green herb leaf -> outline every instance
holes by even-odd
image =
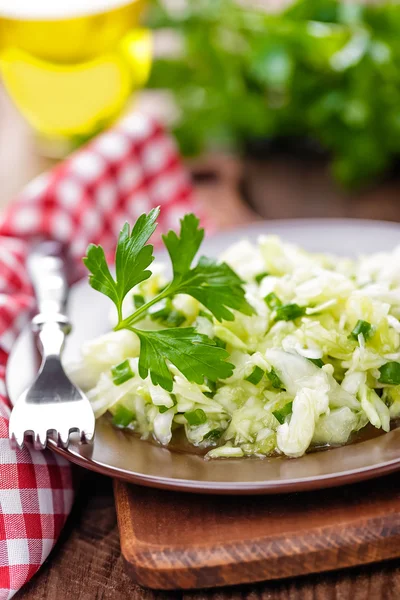
[[[162,414],[166,412],[171,408],[173,407],[168,407],[164,405],[159,405],[158,408],[160,413]]]
[[[380,372],[380,376],[378,380],[381,383],[389,384],[394,385],[400,385],[400,363],[396,362],[389,362],[382,366],[379,370]]]
[[[174,31],[181,41],[184,51],[175,56],[155,56],[148,85],[155,89],[167,89],[178,108],[174,131],[183,153],[194,155],[220,143],[233,147],[247,146],[254,152],[262,152],[265,144],[294,146],[298,153],[310,151],[309,139],[314,140],[311,151],[321,147],[330,157],[333,175],[343,184],[352,186],[367,182],[384,172],[399,153],[400,143],[398,68],[400,57],[400,26],[397,2],[351,2],[339,3],[335,0],[298,0],[280,8],[278,12],[265,11],[260,3],[231,0],[186,2],[184,14],[169,3],[159,0],[149,3],[151,26]],[[350,52],[358,41],[358,54]]]
[[[256,366],[255,366],[252,372],[249,376],[244,379],[248,381],[253,384],[256,385],[260,382],[263,377],[265,373],[260,367]]]
[[[127,427],[134,419],[134,413],[123,405],[121,403],[117,408],[112,420],[113,425],[120,427]]]
[[[218,264],[212,259],[201,257],[196,267],[189,271],[185,276],[177,285],[176,293],[184,293],[190,295],[206,307],[214,316],[219,321],[225,320],[230,321],[234,320],[234,314],[228,309],[233,309],[248,315],[254,314],[254,310],[245,298],[245,292],[242,286],[242,281],[232,269],[225,263]]]
[[[103,247],[90,244],[87,250],[87,256],[82,260],[90,272],[89,282],[92,287],[106,295],[113,301],[117,308],[119,317],[121,315],[122,303],[126,295],[134,286],[150,277],[151,273],[147,268],[153,261],[153,246],[145,245],[156,228],[156,220],[159,214],[159,207],[150,211],[148,215],[144,214],[139,217],[131,231],[127,223],[123,226],[118,239],[115,257],[116,267],[116,280],[112,277],[106,261]]]
[[[283,305],[276,309],[276,315],[275,320],[278,321],[282,320],[285,321],[289,321],[294,320],[302,316],[304,316],[305,312],[305,307],[302,307],[294,303]]]
[[[369,322],[362,320],[358,320],[356,324],[349,337],[349,338],[353,339],[357,341],[358,339],[359,334],[362,334],[365,340],[369,339],[373,335],[374,331],[372,326]]]
[[[263,299],[271,310],[274,310],[281,306],[282,306],[282,302],[274,292],[271,292]]]
[[[134,294],[133,297],[134,308],[139,308],[145,304],[146,303],[145,300],[144,296],[139,294]]]
[[[111,371],[113,382],[117,386],[122,384],[135,376],[131,369],[130,364],[128,359],[121,363],[113,367],[112,367]]]
[[[166,362],[168,359],[189,381],[199,384],[203,384],[205,376],[212,381],[226,378],[232,375],[234,366],[224,360],[229,356],[225,350],[214,345],[212,340],[206,336],[197,332],[194,328],[174,328],[157,331],[150,331],[134,330],[140,339],[141,345],[139,363],[139,374],[144,379],[150,373],[153,384],[159,385],[168,391],[172,391],[173,379]]]
[[[170,256],[173,267],[174,278],[186,275],[189,270],[203,240],[204,236],[204,229],[199,227],[199,219],[193,214],[186,214],[181,221],[180,235],[178,236],[174,231],[170,231],[165,235],[161,236]]]
[[[270,372],[267,372],[267,376],[268,378],[271,382],[273,387],[277,389],[283,389],[283,383],[280,379],[275,370],[272,368]]]
[[[192,411],[186,412],[184,413],[184,417],[185,417],[190,426],[197,426],[203,424],[207,421],[207,418],[206,413],[201,409],[199,408]]]
[[[89,276],[89,283],[94,289],[104,294],[110,298],[118,308],[120,305],[120,300],[118,288],[109,270],[103,248],[90,243],[87,249],[87,256],[82,259],[85,265],[91,273]]]
[[[226,320],[232,321],[234,316],[230,309],[237,310],[248,315],[254,314],[254,309],[246,300],[242,281],[232,269],[225,263],[218,263],[213,259],[201,257],[195,267],[190,268],[204,236],[204,230],[199,227],[199,219],[190,213],[181,220],[180,236],[171,230],[163,239],[171,259],[174,277],[169,290],[175,294],[182,293],[190,295],[206,307],[219,321]]]
[[[269,273],[267,272],[263,272],[258,274],[255,276],[255,282],[259,284],[263,279],[269,275]]]
[[[122,315],[122,303],[127,293],[135,286],[149,277],[151,273],[147,268],[153,260],[152,245],[145,245],[155,228],[159,209],[155,209],[140,217],[130,232],[128,224],[124,225],[118,240],[116,252],[116,276],[115,281],[109,271],[102,247],[90,245],[84,263],[90,271],[90,282],[93,287],[110,297],[117,307],[119,320],[114,330],[128,329],[136,333],[140,339],[139,376],[145,379],[150,372],[152,383],[161,385],[167,391],[172,391],[173,381],[167,362],[171,362],[190,381],[201,384],[206,376],[212,381],[229,377],[233,371],[233,365],[225,361],[228,355],[224,348],[226,343],[198,333],[194,328],[178,328],[186,320],[184,315],[172,308],[171,299],[176,294],[185,293],[196,299],[219,320],[233,320],[234,316],[230,309],[237,310],[248,315],[254,314],[254,310],[246,300],[242,281],[226,263],[219,264],[210,259],[202,257],[194,268],[190,267],[204,236],[204,231],[199,226],[199,220],[192,213],[181,220],[180,236],[171,231],[163,238],[171,259],[174,274],[172,282],[156,296],[146,303],[140,295],[135,295],[136,311],[124,319]],[[152,314],[152,318],[171,328],[158,331],[144,331],[134,328],[135,323],[142,319],[152,306],[156,305],[164,299],[167,303],[164,308]],[[116,383],[120,384],[128,372],[116,373]]]
[[[285,420],[286,416],[288,416],[292,411],[292,402],[290,402],[287,404],[282,408],[278,410],[272,412],[272,413],[279,422],[281,424],[283,424]]]

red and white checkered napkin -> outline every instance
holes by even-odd
[[[10,207],[0,222],[0,600],[9,599],[36,572],[51,550],[70,511],[74,494],[69,463],[49,451],[11,450],[8,438],[8,424],[10,409],[6,396],[4,374],[8,353],[33,304],[31,289],[25,270],[25,260],[32,239],[43,236],[67,243],[78,264],[89,242],[101,243],[108,253],[113,249],[117,235],[124,221],[134,222],[139,215],[157,205],[162,205],[158,234],[175,225],[183,213],[194,210],[190,184],[172,140],[155,121],[141,114],[133,114],[111,130],[102,135],[53,170],[35,179]]]

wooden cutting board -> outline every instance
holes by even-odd
[[[134,486],[115,480],[114,487],[122,551],[128,572],[136,582],[143,586],[158,589],[182,589],[216,587],[290,577],[369,563],[400,556],[400,476],[392,475],[360,484],[333,489],[273,496],[206,496],[165,491]]]

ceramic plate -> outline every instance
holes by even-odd
[[[259,459],[255,458],[206,461],[199,455],[175,451],[138,439],[133,435],[113,428],[106,417],[97,421],[95,441],[92,446],[73,444],[66,451],[50,446],[69,460],[86,468],[142,485],[204,493],[227,493],[252,494],[307,490],[340,485],[378,476],[400,468],[400,429],[396,429],[387,434],[343,447],[308,454],[298,459],[278,458]],[[206,254],[217,255],[235,241],[243,237],[253,239],[262,233],[278,234],[286,240],[300,244],[310,251],[320,251],[352,256],[359,254],[391,249],[400,242],[400,224],[352,220],[297,220],[266,222],[215,236],[207,241],[203,250]],[[84,280],[74,286],[70,294],[69,312],[74,328],[68,339],[65,352],[65,362],[78,357],[81,343],[107,331],[110,300],[92,290]],[[35,376],[35,352],[29,331],[25,329],[16,343],[7,366],[7,387],[13,402]]]

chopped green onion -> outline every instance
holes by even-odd
[[[283,388],[283,384],[281,380],[274,369],[272,368],[270,372],[267,372],[267,376],[268,378],[271,382],[273,387],[277,389],[281,389]]]
[[[263,272],[255,276],[255,280],[257,284],[261,283],[262,279],[263,279],[269,275],[269,273],[267,272]]]
[[[146,303],[144,296],[139,294],[134,294],[133,297],[133,302],[136,309],[140,308],[142,306]]]
[[[178,327],[183,324],[186,320],[186,316],[182,313],[174,309],[173,309],[170,314],[166,322],[169,326],[174,327]]]
[[[194,426],[200,425],[206,422],[207,418],[206,414],[201,408],[191,411],[183,413],[189,425]]]
[[[302,316],[304,316],[305,312],[305,307],[302,307],[295,303],[292,303],[280,306],[276,310],[276,315],[275,320],[278,321],[282,320],[285,321],[289,321],[294,320]]]
[[[171,308],[171,306],[166,306],[161,309],[150,314],[151,319],[160,322],[164,325],[168,327],[178,327],[185,322],[186,318],[182,313],[175,309]]]
[[[292,406],[293,402],[289,402],[289,403],[279,410],[273,411],[272,413],[279,422],[281,424],[283,424],[285,420],[286,416],[288,416],[292,411]]]
[[[221,348],[226,349],[226,342],[219,338],[220,337],[215,336],[213,339],[215,345]]]
[[[162,308],[153,312],[149,312],[149,315],[152,320],[158,321],[162,321],[168,318],[169,315],[172,309],[170,305],[171,304],[167,305],[166,305]]]
[[[122,384],[135,376],[136,375],[132,372],[129,361],[128,359],[121,363],[113,367],[112,367],[111,371],[113,382],[117,386]]]
[[[217,387],[217,386],[216,382],[210,380],[210,379],[206,377],[204,380],[205,385],[211,390],[209,391],[211,391],[215,392]]]
[[[271,310],[274,310],[281,306],[282,306],[282,302],[274,292],[272,292],[265,296],[264,300],[268,306]]]
[[[208,392],[204,392],[202,393],[208,397],[213,397],[217,389],[217,387],[216,382],[212,381],[208,378],[205,378],[204,381],[205,385],[209,388],[210,391]]]
[[[363,320],[358,320],[356,324],[349,337],[349,338],[353,339],[357,341],[360,334],[362,334],[365,340],[369,339],[373,334],[373,329],[372,325],[368,322]]]
[[[322,359],[317,359],[309,358],[307,359],[318,367],[321,368],[324,366],[324,361],[323,363]]]
[[[213,317],[212,317],[211,313],[208,312],[203,310],[200,310],[198,314],[199,317],[202,317],[207,319],[211,322],[213,321]]]
[[[400,385],[400,363],[396,362],[389,362],[382,366],[379,370],[380,372],[380,376],[378,380],[381,383],[389,384],[394,385]]]
[[[204,435],[203,440],[207,440],[214,441],[218,440],[221,436],[223,432],[221,429],[213,429]]]
[[[252,372],[249,376],[244,379],[248,381],[253,384],[256,385],[260,382],[263,377],[265,373],[260,367],[256,366],[255,366]]]
[[[171,406],[160,405],[158,406],[160,414],[161,413],[163,413],[177,405],[177,400],[175,394],[172,394],[171,392],[170,397],[173,401],[173,405]]]
[[[127,427],[134,419],[134,413],[121,404],[117,408],[112,420],[113,425],[120,427]]]

